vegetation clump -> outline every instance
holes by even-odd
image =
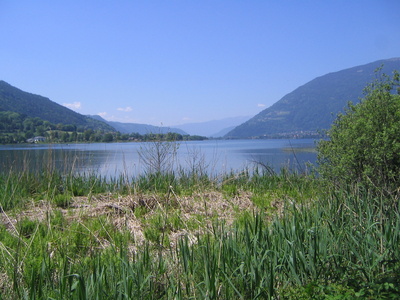
[[[400,95],[395,93],[400,85],[400,79],[398,71],[391,76],[383,75],[365,89],[366,95],[359,104],[355,105],[350,103],[345,113],[339,116],[327,133],[329,140],[321,141],[318,145],[320,172],[326,178],[338,184],[350,184],[359,183],[368,188],[376,191],[395,192],[400,183]]]

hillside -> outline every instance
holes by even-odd
[[[14,112],[31,117],[36,117],[55,124],[71,124],[84,129],[89,129],[109,131],[116,131],[112,127],[100,121],[84,116],[56,103],[45,97],[29,93],[21,90],[3,81],[0,81],[0,111],[9,111]]]
[[[295,136],[295,135],[306,136],[321,130],[329,128],[338,113],[344,110],[350,100],[356,104],[363,95],[363,90],[367,84],[374,80],[376,75],[374,71],[378,68],[383,65],[383,73],[390,74],[395,70],[400,70],[400,58],[394,58],[392,59],[382,60],[332,73],[316,78],[291,92],[270,107],[264,110],[246,122],[238,126],[223,137],[228,138],[253,138],[272,137]]]
[[[193,123],[189,123],[176,126],[176,127],[185,131],[192,135],[197,135],[211,137],[221,137],[237,126],[250,119],[250,116],[237,116],[239,117],[234,117],[217,120],[213,120],[205,122]]]
[[[180,129],[176,128],[162,127],[145,124],[131,123],[126,123],[110,121],[105,120],[101,116],[97,115],[90,115],[89,117],[103,122],[111,126],[121,133],[124,134],[138,133],[144,135],[150,133],[160,133],[164,134],[170,132],[177,133],[183,135],[187,135],[187,133]]]

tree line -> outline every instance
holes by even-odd
[[[157,133],[150,133],[142,135],[138,133],[122,134],[117,131],[94,130],[83,126],[78,126],[71,124],[55,124],[37,117],[29,117],[25,115],[9,111],[0,111],[0,144],[6,144],[27,143],[29,139],[36,137],[45,137],[47,143],[61,143],[84,142],[108,142],[131,141],[152,141],[157,140],[174,141],[197,140],[202,140],[206,137],[185,135],[170,132],[165,134]]]

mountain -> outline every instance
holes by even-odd
[[[197,135],[211,137],[221,137],[237,126],[251,118],[252,117],[246,116],[235,117],[227,118],[219,120],[215,120],[204,122],[194,123],[190,123],[174,126],[187,132],[192,135]]]
[[[400,70],[400,58],[393,58],[391,59],[381,60],[371,63],[327,74],[323,76],[316,78],[291,92],[270,107],[264,110],[246,122],[238,126],[224,136],[226,138],[251,138],[291,136],[312,134],[320,130],[329,128],[339,112],[343,111],[349,101],[357,103],[363,95],[363,91],[367,84],[373,81],[376,77],[375,70],[380,67],[384,66],[381,72],[392,75],[393,70]]]
[[[134,123],[126,123],[110,121],[105,120],[101,116],[97,115],[90,115],[89,117],[103,122],[111,126],[116,130],[124,134],[124,133],[128,134],[133,133],[138,133],[142,135],[150,133],[166,133],[170,132],[177,133],[183,135],[187,135],[187,133],[181,129],[164,127],[155,126],[151,125]]]
[[[31,117],[37,117],[55,124],[63,124],[67,125],[70,124],[87,129],[102,130],[110,132],[115,130],[110,126],[106,124],[75,112],[63,106],[56,103],[45,97],[29,93],[21,90],[5,82],[0,80],[0,111],[11,111]]]
[[[232,127],[228,127],[221,130],[211,135],[210,136],[210,137],[215,138],[219,138],[223,137],[228,133],[235,128],[237,127],[235,126],[230,126]]]

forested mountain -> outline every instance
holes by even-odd
[[[312,135],[321,130],[329,128],[338,113],[344,110],[350,100],[356,104],[363,95],[363,91],[367,84],[371,82],[378,76],[374,71],[383,65],[383,69],[379,72],[390,74],[395,70],[400,70],[400,58],[394,58],[392,59],[382,60],[332,73],[316,78],[286,95],[281,99],[270,107],[264,110],[246,122],[240,125],[225,135],[225,138],[258,138],[294,136],[298,136],[303,137]]]
[[[55,124],[73,125],[84,130],[88,129],[101,130],[111,132],[116,130],[109,125],[102,122],[77,113],[63,106],[56,103],[45,97],[25,92],[3,81],[0,81],[0,111],[9,111],[18,113],[33,118],[39,118],[45,121]]]
[[[118,131],[124,134],[138,133],[142,135],[152,133],[156,133],[165,134],[170,132],[179,134],[183,135],[187,135],[187,133],[181,129],[175,128],[156,126],[146,124],[130,123],[125,123],[112,121],[108,121],[104,119],[98,115],[90,115],[91,118],[98,120],[110,125]]]
[[[53,124],[38,117],[30,117],[16,112],[6,111],[0,111],[0,144],[31,143],[43,142],[50,143],[63,143],[94,142],[112,142],[135,141],[153,141],[157,139],[171,141],[179,141],[202,140],[206,139],[205,137],[184,135],[172,132],[164,133],[157,132],[142,134],[137,133],[123,134],[120,132],[108,132],[101,130],[86,129],[86,130],[79,129],[74,125]]]
[[[0,144],[7,144],[31,142],[65,143],[72,142],[108,142],[131,141],[143,141],[154,140],[155,138],[178,141],[187,140],[201,140],[206,138],[199,136],[190,136],[185,132],[179,129],[160,127],[149,125],[113,122],[109,122],[103,119],[99,116],[84,116],[54,102],[47,98],[37,95],[25,92],[3,81],[0,81]]]

